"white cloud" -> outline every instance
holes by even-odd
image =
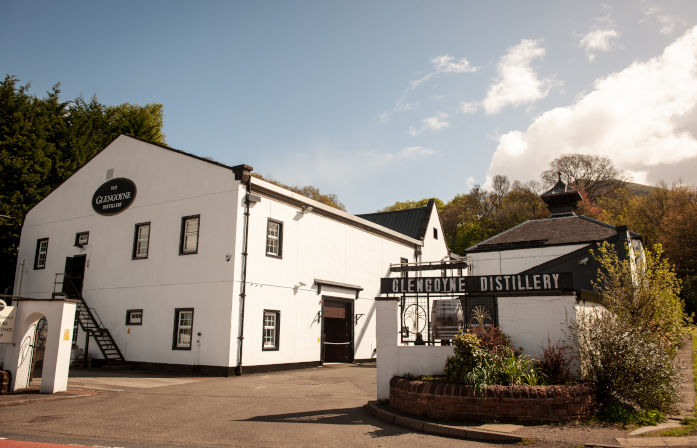
[[[647,61],[634,63],[621,71],[596,80],[592,92],[579,96],[574,104],[549,110],[534,120],[525,132],[511,131],[501,136],[487,173],[490,177],[496,174],[504,174],[514,179],[536,179],[552,159],[564,153],[582,153],[609,156],[617,167],[627,170],[636,180],[656,182],[659,173],[674,172],[697,162],[697,26],[665,48],[661,55]],[[697,180],[693,170],[691,175]]]
[[[477,112],[479,110],[480,104],[479,102],[466,102],[462,101],[460,104],[460,109],[462,113],[469,114],[473,114]]]
[[[663,13],[658,7],[652,6],[645,2],[642,2],[642,12],[644,17],[639,23],[644,23],[648,21],[653,21],[659,28],[659,33],[665,35],[672,35],[677,27],[681,25],[685,25],[685,21],[678,17]]]
[[[480,68],[471,65],[466,58],[456,59],[454,56],[447,55],[440,55],[430,60],[434,69],[417,79],[410,81],[409,85],[402,93],[400,97],[389,111],[382,112],[379,117],[382,122],[386,122],[392,113],[414,109],[420,102],[409,102],[407,99],[412,91],[422,84],[434,77],[446,73],[458,74],[475,72]]]
[[[448,114],[439,112],[434,116],[428,117],[422,120],[422,124],[419,128],[415,128],[411,125],[408,131],[410,135],[415,136],[427,131],[435,132],[449,127],[449,123],[447,120]]]
[[[614,47],[616,39],[619,37],[619,32],[613,29],[596,29],[588,33],[580,40],[579,44],[585,51],[590,62],[594,60],[598,52],[610,52]]]
[[[410,159],[414,160],[423,157],[427,157],[435,155],[437,153],[434,150],[420,146],[411,146],[403,149],[393,157],[397,160],[402,159]]]
[[[552,82],[551,80],[541,80],[532,67],[532,62],[545,56],[545,49],[540,47],[538,41],[526,39],[521,41],[518,45],[509,48],[507,52],[500,60],[498,66],[498,75],[494,82],[488,89],[487,96],[482,102],[486,115],[498,114],[505,106],[516,106],[533,102],[547,96]]]

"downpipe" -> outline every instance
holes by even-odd
[[[242,375],[242,361],[244,334],[244,321],[245,311],[246,289],[247,262],[248,254],[248,239],[249,227],[250,207],[251,177],[247,182],[245,200],[244,225],[244,230],[243,245],[241,261],[241,278],[239,316],[237,363],[234,374],[238,376]]]

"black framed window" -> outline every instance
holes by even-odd
[[[133,248],[132,259],[147,259],[149,255],[149,247],[150,231],[151,225],[149,221],[144,223],[139,223],[135,225]]]
[[[36,250],[35,257],[34,265],[34,269],[45,269],[46,265],[49,238],[43,238],[37,240]]]
[[[143,319],[143,309],[131,309],[126,311],[126,325],[142,325]]]
[[[267,256],[282,258],[283,222],[269,218],[267,222],[266,252]]]
[[[192,345],[193,328],[194,308],[176,308],[174,316],[174,329],[172,350],[190,350]]]
[[[182,217],[180,244],[180,255],[191,254],[196,254],[198,250],[199,229],[200,223],[200,215],[194,215],[190,216]]]
[[[276,310],[264,310],[263,317],[263,329],[262,350],[266,351],[271,350],[279,350],[280,328],[280,311]]]
[[[74,245],[78,247],[83,247],[87,245],[89,241],[89,232],[78,232],[80,233],[76,233]]]

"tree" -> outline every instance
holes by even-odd
[[[164,143],[162,132],[162,106],[157,104],[142,106],[126,104],[119,106],[107,106],[100,104],[95,97],[88,103],[80,97],[72,101],[61,101],[60,96],[60,87],[57,83],[42,99],[29,93],[29,84],[21,85],[15,77],[7,75],[0,83],[0,214],[8,217],[0,217],[0,291],[9,292],[13,284],[18,242],[23,220],[27,212],[50,192],[121,133],[129,133],[134,136],[155,143]]]
[[[425,198],[418,201],[402,201],[404,202],[397,201],[392,205],[384,208],[380,210],[380,212],[395,211],[426,207],[430,199],[431,198]],[[437,209],[440,210],[446,205],[438,198],[434,198]]]
[[[611,160],[607,157],[573,153],[563,155],[550,162],[548,170],[544,171],[541,175],[543,182],[550,187],[558,181],[558,173],[561,173],[562,179],[566,184],[585,191],[592,202],[596,202],[599,198],[623,186],[626,175],[620,170],[614,167]]]
[[[308,185],[306,186],[290,186],[269,177],[265,177],[259,173],[252,173],[252,176],[266,181],[278,186],[289,190],[313,200],[332,207],[345,211],[345,207],[336,194],[330,193],[323,193],[316,187]]]
[[[616,248],[605,241],[591,252],[600,265],[596,279],[593,283],[594,290],[604,299],[605,309],[598,309],[581,314],[569,327],[573,342],[580,356],[583,377],[596,385],[599,399],[604,406],[616,405],[645,410],[672,411],[677,400],[677,389],[680,379],[679,371],[672,362],[676,347],[681,341],[685,315],[679,295],[680,283],[671,265],[663,257],[660,245],[638,254],[626,246],[624,251],[630,256],[620,257]]]

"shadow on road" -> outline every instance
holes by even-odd
[[[372,416],[362,407],[356,407],[354,408],[326,409],[313,411],[279,414],[263,415],[241,420],[232,420],[235,421],[246,421],[261,422],[284,423],[326,424],[331,425],[363,425],[377,427],[377,428],[367,433],[370,437],[375,438],[398,435],[410,432],[396,426],[388,424]]]

